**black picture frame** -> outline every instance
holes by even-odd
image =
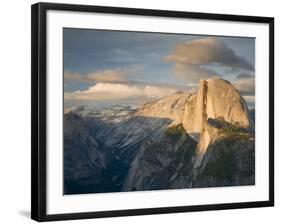
[[[268,17],[262,17],[220,14],[200,13],[177,11],[171,11],[144,9],[111,7],[81,5],[65,4],[43,3],[32,4],[32,9],[31,26],[32,24],[31,37],[32,45],[31,52],[32,66],[31,64],[32,86],[31,94],[32,96],[31,114],[32,128],[31,178],[31,218],[37,221],[45,221],[66,220],[94,218],[140,215],[185,212],[213,210],[232,209],[261,207],[274,206],[274,18]],[[203,205],[189,206],[168,207],[137,209],[91,212],[47,215],[46,210],[46,138],[47,116],[46,111],[47,107],[46,102],[46,27],[46,14],[48,10],[57,10],[81,12],[95,12],[116,14],[166,17],[199,19],[223,21],[246,22],[263,23],[269,25],[269,122],[269,200],[265,201]]]

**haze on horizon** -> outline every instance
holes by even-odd
[[[139,104],[158,99],[179,91],[195,91],[200,79],[207,79],[215,77],[221,78],[229,81],[237,88],[246,101],[249,107],[253,109],[255,102],[255,38],[250,38],[190,35],[186,34],[167,34],[135,32],[64,28],[63,32],[64,50],[64,100],[65,106],[72,106],[89,105],[98,107],[119,104]]]

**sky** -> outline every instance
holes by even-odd
[[[255,79],[255,38],[239,37],[205,36],[186,34],[153,33],[84,29],[64,28],[63,32],[64,76],[64,97],[66,106],[74,106],[87,105],[99,107],[105,107],[117,104],[141,104],[180,91],[195,91],[200,79],[207,79],[216,77],[228,80],[239,90],[250,107],[254,107]]]

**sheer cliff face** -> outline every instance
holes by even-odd
[[[199,86],[197,94],[192,96],[186,104],[184,113],[183,122],[184,127],[188,133],[201,133],[204,129],[208,118],[216,119],[221,118],[230,123],[236,124],[242,127],[248,128],[252,125],[248,113],[247,106],[244,100],[236,89],[228,82],[224,80],[220,79],[212,79],[210,80],[201,80]]]

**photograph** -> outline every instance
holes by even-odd
[[[255,186],[255,37],[241,36],[220,36],[189,33],[169,33],[63,27],[63,108],[61,108],[63,115],[63,195],[165,190],[224,187]]]

